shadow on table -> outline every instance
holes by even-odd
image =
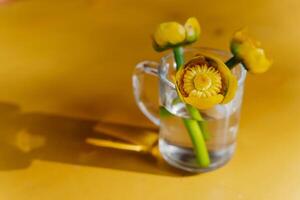
[[[168,176],[180,176],[189,175],[168,166],[159,156],[152,153],[141,153],[96,146],[86,143],[87,138],[101,139],[105,141],[112,141],[110,137],[96,130],[94,126],[99,125],[98,121],[89,120],[57,115],[42,113],[22,113],[19,107],[12,104],[0,103],[0,148],[0,170],[11,170],[27,168],[36,160],[50,161],[71,164],[114,169]],[[104,125],[109,125],[113,127],[119,127],[130,130],[131,126],[116,124],[101,123]],[[136,127],[136,132],[148,130],[147,128]]]

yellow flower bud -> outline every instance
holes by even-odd
[[[201,53],[201,54],[192,59],[181,68],[176,74],[176,87],[179,95],[182,101],[195,107],[199,109],[208,109],[219,103],[227,103],[232,100],[235,94],[237,87],[237,81],[236,79],[226,65],[220,60],[210,55]]]
[[[186,41],[190,43],[191,43],[197,40],[198,39],[201,32],[201,30],[200,25],[198,21],[195,17],[190,17],[192,18],[189,18],[186,22],[184,26],[186,33]]]
[[[168,22],[160,24],[154,34],[154,39],[157,44],[162,47],[163,47],[169,44],[172,45],[174,45],[182,43],[185,39],[185,31],[184,27],[180,24],[176,22]]]
[[[184,26],[176,22],[169,22],[161,23],[157,28],[153,35],[153,44],[154,48],[158,51],[162,51],[169,48],[173,48],[177,46],[183,45],[195,42],[199,37],[201,31],[200,26],[196,18],[192,17],[187,20]]]
[[[262,73],[268,70],[272,63],[266,56],[264,50],[265,49],[260,48],[260,43],[252,39],[246,34],[245,30],[238,30],[240,31],[235,32],[231,41],[231,51],[235,57],[241,61],[247,70],[253,73]]]

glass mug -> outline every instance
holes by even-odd
[[[165,160],[173,166],[191,172],[203,172],[212,170],[222,166],[230,160],[235,150],[237,133],[238,129],[244,86],[244,82],[246,77],[246,70],[240,65],[236,66],[232,71],[238,82],[238,88],[235,96],[232,101],[226,104],[219,104],[210,109],[204,110],[199,110],[205,121],[204,124],[210,137],[205,141],[211,163],[208,167],[201,167],[196,163],[196,159],[192,143],[186,128],[181,118],[190,118],[185,105],[179,98],[174,83],[174,78],[176,71],[176,64],[172,53],[161,58],[160,63],[149,61],[145,61],[138,63],[133,75],[133,90],[136,102],[142,112],[155,124],[159,127],[159,150]],[[148,101],[145,95],[145,89],[143,83],[145,74],[159,77],[159,104],[161,109],[165,110],[166,115],[159,114],[155,108],[153,108],[153,103]],[[204,52],[215,56],[224,61],[231,57],[228,52],[220,50],[205,48],[184,48],[184,60],[189,60],[199,53]]]

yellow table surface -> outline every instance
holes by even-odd
[[[0,5],[0,185],[0,199],[7,200],[99,199],[108,200],[128,199],[132,200],[177,199],[300,199],[300,121],[299,117],[300,85],[300,27],[300,2],[296,0],[208,1],[174,1],[170,0],[152,1],[119,0],[113,1],[97,0],[16,0],[10,3]],[[197,45],[228,49],[228,42],[233,31],[247,24],[251,33],[261,40],[274,61],[273,67],[268,73],[258,76],[248,75],[247,80],[236,154],[229,164],[213,172],[190,176],[177,172],[148,156],[108,149],[91,147],[83,142],[86,135],[94,134],[93,127],[98,119],[109,122],[154,127],[135,106],[131,90],[131,75],[134,65],[139,61],[145,59],[158,60],[161,55],[151,49],[150,34],[158,23],[168,20],[177,20],[182,22],[189,16],[196,16],[202,24],[203,35]],[[26,114],[25,120],[19,116]]]

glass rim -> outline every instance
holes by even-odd
[[[212,48],[208,47],[190,47],[186,48],[183,48],[184,52],[201,51],[201,50],[213,52],[222,56],[224,56],[231,57],[232,55],[230,52],[225,50]],[[244,82],[247,74],[247,70],[241,65],[243,64],[238,64],[238,66],[240,70],[240,77],[237,78],[238,82],[238,86],[242,85]],[[164,65],[167,61],[169,58],[173,58],[174,56],[172,52],[167,54],[162,57],[161,56],[160,63],[161,63],[160,67]],[[175,89],[175,85],[168,80],[166,79],[168,85],[170,85],[171,84]]]

